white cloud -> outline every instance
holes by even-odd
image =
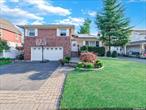
[[[82,14],[92,16],[90,17],[95,17],[96,15],[96,11],[90,10],[85,10],[81,9]]]
[[[18,0],[10,0],[10,2],[16,2],[16,3],[20,1]]]
[[[58,24],[66,24],[78,26],[83,24],[84,20],[84,18],[78,18],[68,17],[68,18],[55,22]]]
[[[0,0],[0,5],[2,5],[5,1],[6,0]]]
[[[88,15],[92,17],[95,17],[96,15],[96,11],[88,11]]]
[[[129,0],[129,2],[146,2],[146,0]]]
[[[9,7],[4,5],[0,5],[1,7],[1,14],[15,17],[19,17],[19,19],[22,18],[30,19],[39,20],[43,20],[43,17],[38,16],[34,14],[23,10],[19,8],[9,8]]]
[[[26,0],[24,1],[30,4],[34,5],[41,10],[47,12],[48,13],[55,14],[63,16],[70,15],[71,13],[69,9],[67,9],[60,7],[54,6],[50,3],[52,2],[48,2],[44,0]]]
[[[30,24],[35,25],[41,25],[45,23],[44,21],[36,20]]]

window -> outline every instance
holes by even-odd
[[[89,43],[88,41],[87,41],[85,41],[85,45],[87,45],[88,47]]]
[[[65,29],[60,29],[60,36],[67,36],[67,30]]]
[[[96,46],[96,42],[94,41],[90,41],[89,44],[89,46]]]
[[[29,29],[28,32],[28,36],[35,36],[35,29]]]

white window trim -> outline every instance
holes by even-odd
[[[67,28],[57,28],[57,32],[56,32],[58,37],[65,37],[69,36],[69,29]],[[60,35],[60,31],[61,29],[65,29],[66,31],[66,36],[62,36]]]
[[[38,36],[38,29],[37,28],[32,28],[32,29],[34,29],[34,34],[36,34],[34,36],[31,36],[29,35],[29,28],[25,29],[25,36],[28,36],[28,37],[35,37]],[[30,29],[31,29],[31,28]]]

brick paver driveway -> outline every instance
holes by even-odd
[[[60,65],[56,62],[42,63],[33,62],[35,63],[18,63],[10,65],[0,67],[0,83],[1,87],[0,94],[0,110],[53,110],[58,108],[64,81],[67,72],[71,70],[72,70],[72,68],[62,67],[57,67]]]
[[[0,67],[0,90],[36,90],[40,88],[40,87],[49,77],[56,69],[59,65],[59,63],[57,62],[39,63],[41,62],[22,62],[20,63],[16,63],[8,65],[7,65]]]

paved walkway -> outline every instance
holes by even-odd
[[[54,109],[53,110],[58,108],[58,106],[62,90],[65,77],[67,72],[70,71],[70,68],[64,67],[63,68],[59,67],[48,79],[41,87],[39,90],[31,91],[0,91],[0,110],[50,110]]]

